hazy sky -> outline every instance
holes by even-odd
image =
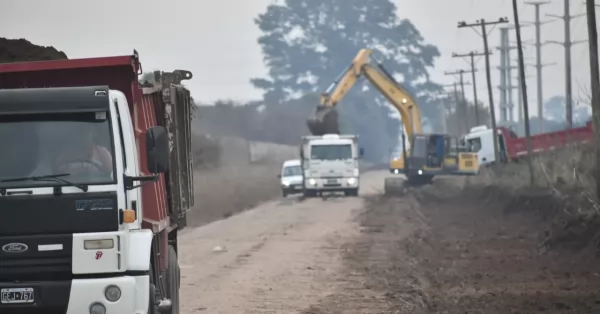
[[[98,2],[75,0],[0,0],[0,37],[25,38],[38,45],[52,45],[72,58],[130,54],[134,48],[138,51],[145,70],[187,69],[194,73],[194,78],[188,85],[197,100],[208,102],[223,98],[238,100],[256,99],[262,94],[250,85],[248,79],[265,74],[260,48],[256,43],[259,32],[252,19],[274,0],[174,0],[170,2],[153,0],[106,0]],[[458,20],[472,22],[481,18],[492,20],[504,15],[513,21],[511,0],[396,0],[399,17],[411,19],[428,42],[436,45],[443,52],[432,75],[439,82],[445,84],[454,82],[453,76],[445,76],[443,72],[463,68],[468,69],[468,62],[450,57],[453,52],[462,53],[472,50],[483,51],[482,38],[470,28],[457,29]],[[564,50],[562,46],[547,45],[543,47],[543,62],[557,62],[556,66],[544,67],[544,99],[564,93]],[[573,90],[576,97],[589,85],[588,55],[586,43],[573,46]],[[560,20],[542,26],[542,40],[563,40],[564,21]],[[587,39],[586,16],[572,20],[572,39]],[[542,20],[553,20],[544,14],[563,15],[563,0],[552,0],[550,4],[542,6]],[[476,65],[480,70],[477,81],[480,98],[487,102],[483,58]],[[534,7],[519,0],[521,21],[534,21]],[[492,77],[497,104],[499,74],[495,67],[499,65],[497,50],[490,60],[493,66]],[[536,103],[535,68],[529,68],[528,88],[531,102]],[[572,0],[571,14],[585,13],[584,0]],[[489,37],[490,45],[495,48],[499,43],[499,32],[496,28]],[[534,40],[534,27],[523,28],[523,40]],[[534,47],[528,46],[525,54],[534,62]],[[466,88],[468,96],[472,95],[472,86]]]

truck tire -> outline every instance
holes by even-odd
[[[169,244],[168,255],[168,268],[166,276],[168,286],[167,289],[167,296],[171,301],[172,306],[170,314],[179,314],[179,299],[180,277],[180,268],[178,264],[178,259],[177,254],[173,246]]]
[[[149,286],[149,299],[148,310],[148,314],[158,314],[158,312],[156,302],[156,287],[152,281]]]
[[[358,196],[359,192],[359,190],[357,189],[351,189],[353,190],[348,190],[344,192],[345,196],[356,197]]]
[[[308,190],[304,190],[303,195],[306,198],[315,197],[317,196],[317,192],[316,191]]]

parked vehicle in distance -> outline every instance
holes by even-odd
[[[282,167],[281,172],[278,176],[280,180],[282,195],[284,198],[291,194],[298,194],[303,192],[303,177],[301,164],[301,160],[297,159],[292,160],[288,160],[284,162]]]
[[[592,141],[594,134],[592,123],[588,122],[585,126],[552,132],[538,134],[531,136],[532,154],[534,155],[558,149],[562,149],[570,145],[584,144]],[[495,162],[493,136],[493,130],[484,126],[472,127],[469,133],[464,136],[464,141],[470,151],[478,153],[479,165],[485,166]],[[498,149],[501,163],[517,162],[519,159],[529,157],[528,155],[525,137],[518,137],[516,133],[504,127],[497,127],[498,143]]]

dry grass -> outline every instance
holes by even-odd
[[[533,159],[534,176],[535,180],[534,186],[530,186],[528,166],[525,162],[509,164],[487,171],[483,176],[483,180],[493,193],[494,197],[507,203],[505,212],[534,211],[545,221],[549,224],[546,233],[546,238],[540,246],[546,248],[568,249],[577,251],[588,249],[594,254],[600,251],[600,206],[595,194],[595,181],[593,177],[595,153],[593,146],[581,145],[540,155]]]
[[[195,176],[195,207],[188,215],[188,221],[191,226],[198,226],[222,219],[253,207],[263,202],[278,197],[280,190],[277,174],[281,164],[273,164],[247,165],[238,165],[223,167],[217,169],[196,171]]]
[[[282,163],[288,156],[290,150],[296,151],[296,149],[285,146],[268,145],[263,143],[250,143],[244,140],[233,138],[222,138],[203,135],[196,135],[193,141],[194,166],[195,170],[195,206],[188,214],[188,222],[190,226],[198,226],[222,219],[256,206],[261,203],[278,197],[280,193],[279,179],[277,177]],[[256,146],[263,149],[257,151]],[[263,155],[270,157],[265,159]]]

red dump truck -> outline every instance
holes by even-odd
[[[0,313],[41,313],[96,314],[179,313],[180,270],[178,264],[178,232],[186,226],[186,212],[194,203],[191,149],[191,112],[194,107],[188,90],[180,84],[193,76],[189,71],[155,72],[156,83],[143,85],[137,81],[142,69],[138,53],[127,56],[20,63],[0,64]]]
[[[594,132],[590,121],[585,126],[581,127],[558,131],[539,134],[531,136],[532,148],[532,153],[536,154],[562,148],[570,144],[583,144],[593,140]],[[484,126],[479,126],[471,129],[468,135],[464,135],[464,140],[470,151],[477,152],[480,165],[485,165],[493,163],[495,159],[493,147],[493,141],[492,130]],[[499,153],[503,162],[511,162],[528,156],[525,137],[519,137],[512,131],[503,127],[497,127],[498,137]]]

